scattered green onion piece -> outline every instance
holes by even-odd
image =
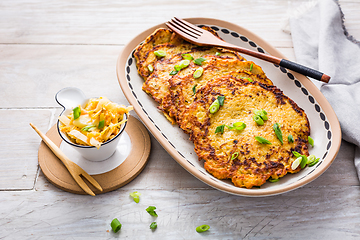
[[[250,70],[250,73],[253,69],[253,62],[250,66],[249,72]]]
[[[194,96],[196,93],[196,86],[198,85],[194,85],[192,89]]]
[[[200,78],[202,76],[204,69],[201,67],[200,67],[197,69],[196,70],[193,75],[194,78],[197,79],[195,78]]]
[[[276,122],[273,126],[273,129],[278,139],[280,140],[281,144],[283,144],[283,141],[282,132],[280,128],[280,125],[277,123]]]
[[[313,162],[309,163],[309,165],[307,166],[311,167],[318,163],[320,158],[316,158]]]
[[[302,159],[302,157],[299,157],[292,163],[291,168],[292,170],[296,170],[300,164],[300,163]]]
[[[148,65],[147,67],[149,71],[149,72],[153,72],[154,70],[153,66],[152,65]]]
[[[100,129],[104,128],[105,120],[101,120],[100,122],[99,120],[99,124],[97,128]]]
[[[254,114],[253,119],[258,125],[264,125],[264,122],[262,118],[258,115],[255,115]]]
[[[156,50],[158,51],[154,51],[154,54],[158,57],[165,57],[166,56],[166,52],[163,50]]]
[[[308,160],[306,156],[305,155],[301,155],[302,159],[300,163],[301,168],[304,168],[307,164]]]
[[[288,136],[288,141],[289,143],[293,143],[294,141],[294,139],[292,135],[290,133]]]
[[[84,127],[80,130],[83,131],[87,131],[87,132],[91,130],[91,129],[97,127],[94,125],[89,125]]]
[[[224,104],[225,96],[218,96],[217,99],[219,102],[220,106],[223,106]]]
[[[179,72],[182,68],[181,67],[180,65],[175,65],[174,67],[175,71]]]
[[[270,182],[274,183],[279,181],[280,179],[279,178],[277,179],[270,178],[269,181]]]
[[[224,125],[225,127],[224,123],[223,125],[218,126],[215,131],[215,133],[221,133],[221,135],[224,131]]]
[[[256,110],[254,111],[255,115],[257,115],[261,117],[264,121],[268,120],[267,113],[264,109],[260,110]]]
[[[311,146],[314,147],[314,141],[309,135],[308,137],[308,141]]]
[[[307,164],[309,164],[316,160],[316,156],[314,155],[309,155],[311,156],[307,157],[308,161],[307,160]]]
[[[216,56],[220,56],[222,54],[218,52],[215,53]]]
[[[202,64],[202,62],[206,61],[206,59],[202,57],[196,59],[195,58],[194,63],[201,66]]]
[[[182,57],[185,59],[189,60],[193,60],[194,59],[191,54],[182,54]]]
[[[188,65],[189,67],[190,61],[191,60],[186,59],[181,61],[180,61],[179,65],[181,69],[183,69],[187,67]]]
[[[292,151],[293,155],[298,158],[299,157],[303,156],[299,153],[295,151]]]
[[[209,109],[210,113],[212,113],[212,114],[217,112],[218,111],[220,106],[219,101],[217,98],[210,106]]]
[[[249,78],[246,79],[250,82],[253,82],[253,80]]]
[[[236,152],[232,154],[231,159],[232,160],[236,159],[238,157],[239,153],[240,152]]]
[[[198,226],[196,229],[197,232],[200,233],[207,231],[211,228],[210,227],[209,225],[200,225],[202,226]]]
[[[174,70],[172,71],[171,71],[169,75],[175,75],[179,72]]]
[[[133,199],[136,203],[139,203],[140,199],[140,195],[141,195],[138,191],[134,191],[136,192],[133,192],[129,194]]]
[[[74,119],[75,120],[80,117],[81,111],[82,110],[78,107],[77,107],[73,109],[73,113]]]
[[[245,129],[246,125],[245,123],[241,122],[237,122],[232,125],[234,126],[230,126],[226,125],[226,127],[230,130],[237,130],[239,131]]]
[[[116,218],[114,219],[113,219],[111,223],[111,227],[114,232],[115,233],[116,233],[120,230],[122,225],[121,224],[117,218]]]
[[[155,230],[157,227],[157,223],[156,222],[152,222],[150,225],[150,229]]]
[[[264,144],[270,144],[271,146],[271,142],[264,138],[260,136],[256,136],[255,138],[259,143]]]
[[[151,216],[158,217],[157,213],[155,211],[156,207],[152,206],[149,206],[146,210]]]

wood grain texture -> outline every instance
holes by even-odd
[[[32,122],[45,133],[54,124],[61,110],[54,99],[55,93],[65,87],[73,86],[82,89],[87,96],[107,96],[113,101],[128,104],[118,85],[115,70],[116,60],[124,45],[139,33],[152,26],[166,21],[172,17],[205,17],[216,18],[238,24],[252,31],[276,47],[291,60],[295,59],[290,35],[281,30],[288,13],[309,0],[242,0],[218,1],[214,0],[154,1],[71,1],[5,0],[0,2],[0,143],[0,239],[111,239],[116,238],[131,239],[360,239],[360,188],[353,161],[355,147],[343,141],[337,158],[327,171],[317,179],[304,187],[278,196],[255,198],[233,196],[214,189],[195,178],[174,161],[155,139],[151,137],[152,149],[147,166],[132,182],[117,190],[94,197],[68,193],[57,188],[48,182],[38,167],[37,158],[40,139],[27,123]],[[341,0],[340,4],[345,15],[345,25],[351,35],[360,39],[360,2],[353,0]],[[110,222],[116,216],[123,225],[120,233],[114,234],[110,228]],[[209,224],[212,228],[201,235],[194,230],[200,224]],[[128,195],[134,191],[142,192],[140,203],[136,204]],[[158,218],[151,217],[145,210],[150,205],[157,207]],[[158,228],[154,231],[149,230],[149,224],[154,221],[158,222]]]

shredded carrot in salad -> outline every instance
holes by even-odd
[[[79,106],[73,109],[73,111],[67,116],[63,115],[59,117],[60,124],[61,122],[60,130],[66,134],[73,143],[88,146],[93,146],[100,148],[101,144],[115,137],[119,133],[122,124],[128,120],[122,118],[124,113],[128,114],[129,111],[133,110],[133,106],[128,106],[128,107],[114,103],[104,97],[93,98],[88,101],[85,107]]]

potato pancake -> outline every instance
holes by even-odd
[[[281,92],[278,88],[257,82],[251,82],[226,75],[226,77],[209,80],[205,86],[197,91],[194,102],[190,105],[184,113],[181,128],[190,130],[190,139],[194,142],[195,150],[200,160],[205,160],[204,168],[218,179],[231,179],[235,186],[250,188],[264,184],[268,178],[278,179],[289,172],[294,173],[300,171],[300,166],[293,171],[290,166],[295,159],[292,150],[308,156],[307,140],[310,133],[310,126],[306,114],[290,99]],[[260,126],[253,120],[254,112],[262,109],[266,111],[268,119]],[[209,112],[210,105],[216,100],[217,96],[225,96],[224,105],[220,107],[218,111],[213,114]],[[275,123],[279,124],[283,136],[283,145],[272,128]],[[241,123],[247,126],[242,130],[230,130],[234,123]],[[265,138],[271,144],[264,144],[259,142],[254,138],[258,136]],[[287,137],[290,133],[294,137],[294,142],[288,142]],[[223,125],[223,133],[216,130]]]
[[[169,89],[170,93],[165,96],[162,102],[162,110],[166,112],[170,117],[174,118],[176,122],[180,123],[182,120],[183,113],[188,106],[192,103],[197,89],[199,89],[211,79],[227,75],[230,75],[237,78],[242,78],[251,81],[258,81],[272,86],[272,81],[267,78],[261,67],[250,61],[240,61],[237,59],[229,58],[222,56],[218,58],[213,58],[201,67],[204,69],[202,75],[198,78],[193,77],[194,71],[201,66],[196,66],[194,70],[183,77],[179,75],[176,75],[169,79]]]
[[[196,48],[203,49],[207,48],[200,48],[196,45],[185,41],[181,37],[167,29],[160,28],[158,29],[148,37],[145,39],[144,43],[138,46],[134,52],[134,56],[136,60],[138,72],[143,78],[145,81],[151,73],[148,66],[154,67],[154,66],[159,59],[164,60],[169,59],[178,54],[186,52]],[[239,53],[224,49],[222,49],[221,52],[232,52],[237,58],[241,60],[245,60]],[[166,55],[162,58],[157,57],[154,52],[160,50],[165,51]],[[205,26],[202,28],[210,32],[217,37],[221,39],[215,31],[209,27]]]

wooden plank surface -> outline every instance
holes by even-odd
[[[281,31],[288,14],[308,0],[243,0],[219,1],[213,0],[185,1],[70,1],[6,0],[0,2],[0,143],[0,239],[111,239],[115,238],[132,239],[354,239],[360,238],[360,194],[359,181],[353,164],[354,146],[343,141],[338,157],[327,171],[317,179],[304,187],[278,196],[253,198],[235,196],[215,190],[195,178],[174,161],[152,136],[152,150],[148,164],[140,175],[121,189],[94,197],[71,194],[58,189],[48,182],[38,167],[37,155],[40,139],[28,124],[32,122],[44,132],[54,125],[61,109],[54,100],[55,93],[64,87],[72,86],[81,88],[88,96],[106,96],[117,102],[128,104],[117,82],[115,67],[117,58],[126,43],[143,30],[174,17],[205,17],[216,18],[238,24],[249,29],[276,47],[291,60],[295,60],[290,35]],[[345,24],[350,34],[360,40],[360,2],[353,0],[339,1],[346,18]],[[112,232],[109,224],[116,216],[124,226],[118,235]],[[202,224],[208,224],[212,227],[208,233],[202,234],[195,232],[195,227]],[[151,205],[156,206],[159,217],[155,220],[144,210]],[[134,191],[142,192],[140,204],[134,203],[128,194]],[[157,221],[158,229],[151,231],[149,226],[152,221]]]

